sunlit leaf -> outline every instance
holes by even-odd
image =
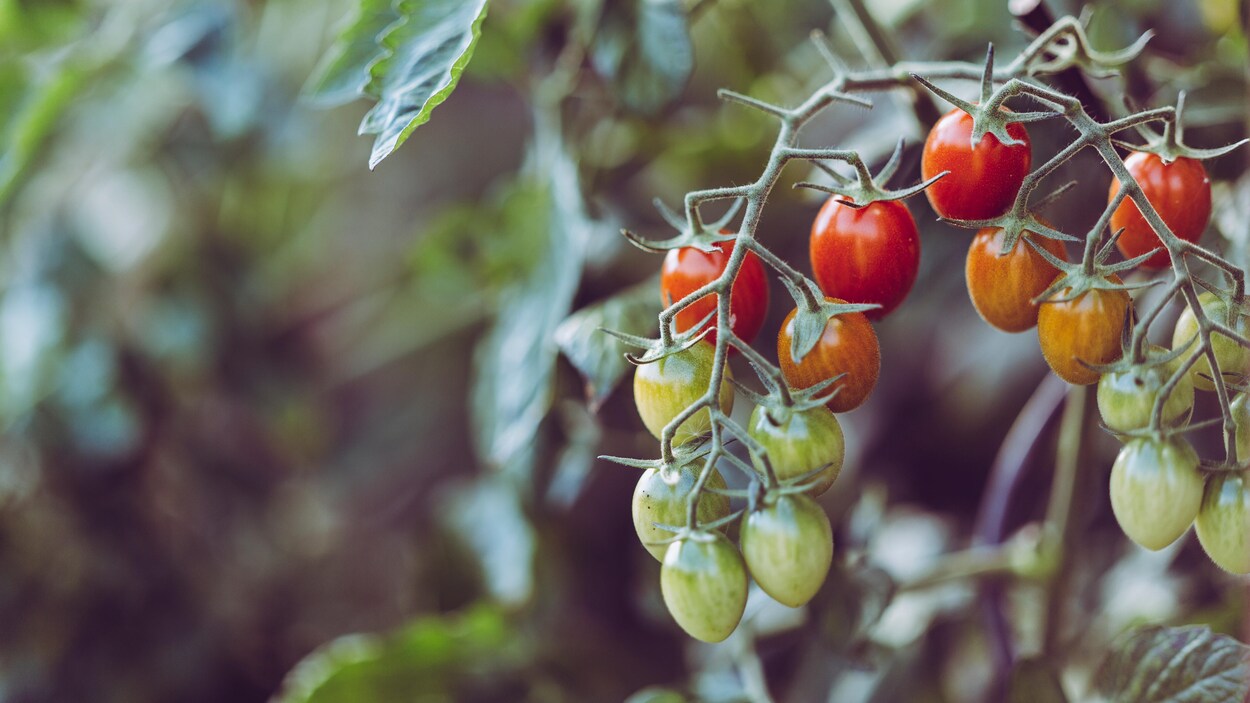
[[[1243,701],[1250,690],[1249,648],[1231,637],[1213,633],[1206,626],[1170,627],[1150,626],[1133,631],[1123,638],[1104,663],[1096,678],[1095,685],[1098,692],[1114,703],[1202,703],[1217,701]]]

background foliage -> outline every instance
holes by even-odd
[[[915,295],[880,327],[884,370],[873,400],[845,418],[849,454],[842,480],[821,501],[835,522],[838,565],[809,611],[791,611],[753,597],[744,631],[722,646],[695,646],[672,625],[659,599],[655,562],[636,544],[627,507],[636,475],[593,458],[600,454],[648,456],[655,450],[617,381],[627,370],[616,344],[578,332],[603,325],[644,335],[658,310],[657,259],[626,246],[618,230],[663,231],[650,199],[756,177],[772,135],[768,119],[715,100],[721,86],[788,105],[827,76],[807,33],[824,28],[850,63],[863,62],[834,2],[515,0],[480,2],[302,0],[0,0],[0,488],[0,701],[181,701],[606,700],[759,700],[765,686],[778,701],[975,700],[996,689],[975,582],[908,588],[970,542],[990,466],[1009,427],[1045,372],[1031,335],[1003,336],[979,322],[962,286],[966,233],[935,223],[922,198],[912,200],[925,247]],[[1107,653],[1166,672],[1178,647],[1210,647],[1214,687],[1245,661],[1237,644],[1194,629],[1113,642],[1130,624],[1200,624],[1243,639],[1245,584],[1218,573],[1191,539],[1156,555],[1133,548],[1116,527],[1103,489],[1115,442],[1092,431],[1083,463],[1079,551],[1063,607],[1062,658],[1029,658],[1009,676],[1023,690],[1095,691],[1113,700],[1140,700],[1134,669],[1097,669]],[[1115,1],[1091,5],[1090,32],[1096,47],[1121,48],[1147,28],[1158,33],[1129,80],[1096,83],[1099,98],[1115,109],[1123,92],[1146,104],[1167,104],[1189,89],[1188,141],[1202,147],[1228,143],[1246,135],[1247,10],[1232,0]],[[901,57],[979,59],[990,40],[1004,57],[1025,43],[1003,2],[890,0],[871,8]],[[914,179],[924,120],[902,96],[877,95],[873,111],[839,107],[810,130],[813,145],[844,145],[879,163],[901,133],[912,141],[902,171]],[[1250,200],[1244,149],[1208,165],[1217,184],[1215,224],[1204,240],[1245,266]],[[776,192],[759,231],[770,247],[801,266],[817,201],[784,186]],[[1079,157],[1055,177],[1087,179],[1053,213],[1057,225],[1082,232],[1102,209],[1107,177]],[[1006,520],[1010,532],[1036,521],[1044,510],[1055,422],[1048,423]],[[1037,584],[1008,584],[1009,617],[1025,654],[1046,654]],[[1063,135],[1034,130],[1034,149],[1048,154]],[[776,289],[764,339],[789,309]],[[438,43],[417,31],[447,21]],[[1052,1],[1055,15],[1081,9]]]

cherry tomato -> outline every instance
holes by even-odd
[[[748,586],[747,572],[738,549],[725,537],[717,532],[698,532],[668,545],[661,569],[661,590],[664,602],[677,623],[692,637],[707,642],[718,642],[727,638],[737,627],[745,608]]]
[[[1243,392],[1236,395],[1230,403],[1231,414],[1235,425],[1235,433],[1234,437],[1238,463],[1242,465],[1250,464],[1250,396]]]
[[[1043,293],[1059,273],[1054,266],[1022,239],[1018,240],[1012,250],[1004,256],[1000,256],[1004,239],[1003,230],[999,228],[982,228],[974,238],[968,252],[965,269],[967,286],[970,298],[979,315],[989,324],[1003,331],[1013,333],[1025,331],[1037,325],[1039,306],[1031,300]],[[1034,235],[1032,240],[1060,259],[1066,260],[1066,253],[1063,243],[1057,240]]]
[[[1217,361],[1226,383],[1241,383],[1250,368],[1250,351],[1223,334],[1215,333],[1211,339]],[[1208,319],[1225,325],[1244,336],[1250,335],[1250,326],[1244,309],[1234,316],[1225,302],[1210,292],[1204,292],[1199,295],[1199,303]],[[1173,349],[1178,348],[1198,336],[1198,323],[1192,310],[1187,306],[1176,322],[1172,342]],[[1206,391],[1214,391],[1213,372],[1204,353],[1189,370],[1195,388]],[[1190,354],[1198,353],[1199,341],[1193,341]]]
[[[751,575],[767,594],[779,602],[790,607],[798,607],[808,602],[817,592],[827,576],[833,555],[832,529],[828,517],[816,502],[804,495],[783,495],[758,510],[749,513],[743,520],[740,535],[743,557]]]
[[[1031,148],[1028,133],[1022,124],[1012,123],[1007,126],[1008,135],[1024,144],[1004,145],[992,134],[987,133],[973,148],[971,141],[973,117],[957,108],[944,115],[931,129],[924,146],[921,166],[922,178],[926,180],[944,171],[950,171],[947,175],[927,188],[925,192],[934,210],[942,217],[965,220],[988,219],[1002,214],[1010,208],[1031,165]]]
[[[1243,472],[1220,473],[1212,477],[1206,488],[1201,508],[1195,521],[1195,530],[1201,545],[1213,562],[1222,569],[1237,574],[1250,573],[1250,487]]]
[[[1082,361],[1091,364],[1108,364],[1122,357],[1121,334],[1123,326],[1130,313],[1131,299],[1127,292],[1122,290],[1090,289],[1074,299],[1060,302],[1044,302],[1040,307],[1038,319],[1038,332],[1042,354],[1055,374],[1070,384],[1088,385],[1099,381],[1099,374],[1083,365]],[[1064,288],[1054,297],[1064,299],[1070,295],[1070,289]],[[1110,280],[1118,284],[1121,280],[1113,275]]]
[[[839,475],[845,455],[844,436],[836,417],[828,408],[821,407],[798,411],[787,409],[773,410],[774,415],[770,420],[769,411],[757,405],[749,420],[749,433],[765,450],[776,477],[784,483],[819,469],[826,467],[814,477],[805,478],[805,482],[818,481],[811,490],[812,495],[821,495],[832,485]]]
[[[665,426],[704,395],[710,385],[714,358],[714,348],[703,340],[689,348],[656,361],[640,365],[636,368],[634,380],[635,403],[646,428],[659,440]],[[681,444],[710,430],[710,415],[705,407],[685,421],[674,434],[674,444]],[[727,413],[732,410],[734,395],[729,381],[732,377],[730,369],[725,367],[719,394],[720,408]]]
[[[717,251],[706,253],[692,246],[671,250],[665,255],[661,275],[661,294],[664,305],[670,305],[718,278],[724,272],[735,243],[724,241],[715,244]],[[768,284],[763,264],[755,253],[748,251],[731,288],[730,301],[730,326],[735,335],[747,342],[752,341],[762,327],[766,314],[769,297]],[[716,312],[717,295],[709,294],[677,313],[675,319],[678,331],[688,330]],[[715,344],[715,332],[711,332],[703,339]],[[716,327],[714,318],[705,323],[711,327]]]
[[[896,308],[908,294],[917,276],[920,257],[920,240],[916,224],[906,205],[898,201],[875,201],[859,209],[843,204],[835,198],[828,199],[813,223],[810,240],[810,258],[816,281],[825,295],[857,303],[876,303],[882,307],[864,313],[871,319],[880,319]]]
[[[1203,496],[1203,479],[1198,469],[1199,459],[1191,445],[1181,437],[1161,441],[1149,438],[1133,438],[1122,448],[1113,465],[1110,483],[1110,497],[1114,513],[1124,533],[1138,544],[1150,550],[1161,550],[1184,534],[1198,514]]]
[[[876,334],[867,318],[861,313],[851,313],[835,316],[828,321],[821,338],[816,345],[799,363],[795,363],[792,356],[793,323],[797,309],[787,316],[778,335],[777,351],[781,369],[788,382],[795,388],[808,388],[840,374],[847,374],[834,385],[840,389],[828,403],[829,409],[836,413],[849,411],[862,404],[871,392],[877,381],[880,369],[880,350]],[[827,298],[830,302],[845,303],[841,299]]]
[[[1125,161],[1126,167],[1141,187],[1147,199],[1176,236],[1190,242],[1197,242],[1209,222],[1212,208],[1210,181],[1201,161],[1186,157],[1179,157],[1168,165],[1159,155],[1145,152],[1134,152]],[[1111,230],[1125,229],[1117,242],[1118,248],[1126,259],[1140,256],[1162,245],[1161,240],[1142,215],[1135,203],[1126,198],[1117,207],[1110,221]],[[1170,253],[1162,248],[1141,265],[1147,268],[1162,268],[1170,265]],[[1113,178],[1108,195],[1108,203],[1114,198],[1120,187],[1120,180]]]
[[[1097,397],[1098,407],[1104,423],[1111,430],[1122,432],[1137,429],[1146,428],[1149,424],[1155,401],[1159,393],[1178,368],[1178,359],[1166,364],[1146,366],[1136,366],[1127,370],[1104,374],[1098,382]],[[1187,374],[1181,377],[1164,403],[1163,420],[1165,424],[1181,424],[1187,421],[1193,406],[1194,390],[1190,378]],[[1156,353],[1164,352],[1163,348],[1155,347],[1151,350]]]
[[[636,532],[641,543],[657,560],[662,561],[668,546],[665,542],[673,537],[674,533],[655,526],[654,523],[675,526],[684,526],[686,522],[687,501],[697,479],[697,473],[702,467],[698,464],[688,464],[673,472],[663,472],[653,469],[646,470],[635,487],[632,500],[632,515]],[[697,512],[698,522],[702,525],[722,518],[730,513],[730,501],[727,496],[705,490],[700,496]],[[722,476],[714,468],[705,483],[705,488],[727,488]]]

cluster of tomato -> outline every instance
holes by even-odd
[[[825,580],[833,553],[831,522],[811,496],[826,491],[841,471],[845,441],[835,414],[860,406],[875,386],[880,368],[879,344],[870,320],[886,316],[906,298],[919,270],[920,243],[916,223],[904,202],[882,193],[862,204],[830,197],[815,219],[810,238],[811,267],[828,303],[876,304],[876,309],[832,315],[814,348],[797,361],[792,354],[796,308],[785,318],[777,338],[778,364],[790,389],[836,384],[836,394],[792,407],[762,402],[751,414],[748,433],[766,456],[777,482],[753,500],[741,521],[738,548],[722,532],[732,513],[724,479],[713,469],[699,499],[695,529],[687,529],[688,500],[704,464],[695,458],[676,468],[650,469],[641,478],[633,496],[633,518],[640,541],[661,563],[662,597],[675,619],[692,637],[719,642],[735,630],[744,610],[749,577],[777,601],[796,608],[811,599]],[[1204,485],[1195,451],[1173,431],[1147,433],[1154,401],[1187,352],[1150,349],[1146,361],[1101,374],[1090,366],[1106,366],[1122,358],[1122,330],[1132,318],[1132,300],[1114,273],[1076,290],[1062,287],[1040,306],[1038,299],[1067,276],[1053,264],[1067,261],[1063,242],[1028,232],[1006,253],[1002,229],[985,227],[972,239],[965,270],[970,300],[983,319],[1000,330],[1019,333],[1037,326],[1042,354],[1055,373],[1073,385],[1099,383],[1098,404],[1108,429],[1132,435],[1113,466],[1111,500],[1124,531],[1141,545],[1157,550],[1177,539],[1196,519],[1198,536],[1214,561],[1229,571],[1250,572],[1250,488],[1242,472],[1223,473]],[[1023,124],[1008,124],[1007,133],[1015,143],[1001,143],[991,132],[972,145],[973,117],[956,108],[932,128],[924,147],[921,173],[926,180],[947,172],[924,191],[937,214],[951,220],[986,220],[1010,209],[1030,168],[1030,141]],[[713,373],[715,329],[691,347],[638,367],[634,382],[635,403],[646,427],[655,435],[707,392]],[[1126,164],[1150,201],[1177,236],[1195,242],[1210,218],[1210,188],[1201,162],[1183,157],[1167,162],[1151,152],[1132,153]],[[670,305],[722,276],[735,244],[725,240],[709,253],[690,247],[670,251],[664,262],[661,282],[663,303]],[[730,324],[734,335],[748,343],[760,332],[768,305],[768,284],[763,263],[754,252],[747,252],[730,292]],[[1124,200],[1112,216],[1112,230],[1124,229],[1116,244],[1128,260],[1160,246],[1160,240],[1131,201]],[[1210,389],[1210,367],[1200,358],[1169,393],[1163,419],[1173,427],[1188,421],[1195,387]],[[1250,369],[1250,351],[1217,334],[1214,351],[1229,383],[1241,383]],[[711,322],[717,299],[711,294],[675,314],[678,331]],[[1245,332],[1244,314],[1209,293],[1200,299],[1208,317]],[[676,431],[674,446],[694,446],[712,427],[705,408],[687,419]],[[1250,400],[1242,393],[1233,404],[1238,424],[1238,456],[1250,459]],[[1177,322],[1173,347],[1189,344],[1197,329],[1190,311]],[[735,397],[726,367],[717,401],[728,414]],[[1167,267],[1170,255],[1164,250],[1140,263],[1147,268]]]

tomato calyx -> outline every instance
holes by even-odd
[[[1164,120],[1162,132],[1158,132],[1144,123],[1136,125],[1136,129],[1145,141],[1144,145],[1134,144],[1116,139],[1111,140],[1115,145],[1131,151],[1157,154],[1164,164],[1169,164],[1182,157],[1201,161],[1224,155],[1249,142],[1248,138],[1222,147],[1206,149],[1188,146],[1184,142],[1184,126],[1182,118],[1186,97],[1186,91],[1182,90],[1178,96],[1172,120]]]
[[[621,233],[635,246],[645,251],[653,253],[664,253],[670,250],[691,247],[695,248],[705,253],[714,253],[717,249],[717,244],[734,241],[739,235],[727,228],[730,222],[736,217],[744,202],[743,198],[737,198],[723,216],[711,223],[704,223],[697,208],[689,208],[685,216],[677,214],[661,198],[656,198],[653,203],[665,221],[678,232],[677,236],[664,240],[654,240],[643,237],[627,229],[622,229]]]
[[[796,310],[794,314],[792,343],[790,348],[792,360],[797,364],[818,344],[830,319],[839,315],[855,313],[861,313],[882,307],[876,303],[856,304],[841,302],[830,302],[811,280],[803,278],[797,283],[786,277],[780,277],[782,282],[796,303]],[[813,387],[824,389],[837,379],[835,378]]]
[[[597,329],[631,346],[643,349],[641,354],[625,353],[625,358],[632,364],[636,366],[652,363],[689,349],[700,343],[714,328],[707,325],[717,315],[714,310],[696,325],[683,332],[672,332],[669,341],[633,335],[603,327]]]
[[[893,153],[887,162],[874,177],[858,153],[853,151],[817,151],[795,150],[794,155],[808,160],[816,167],[832,179],[833,185],[803,181],[794,184],[794,188],[804,188],[830,194],[839,202],[851,208],[859,209],[876,202],[900,201],[920,193],[945,176],[947,172],[940,173],[929,179],[908,187],[897,189],[883,187],[895,174],[901,162],[904,140],[900,138]],[[855,170],[855,180],[848,178],[825,163],[823,159],[834,159],[845,162]]]

